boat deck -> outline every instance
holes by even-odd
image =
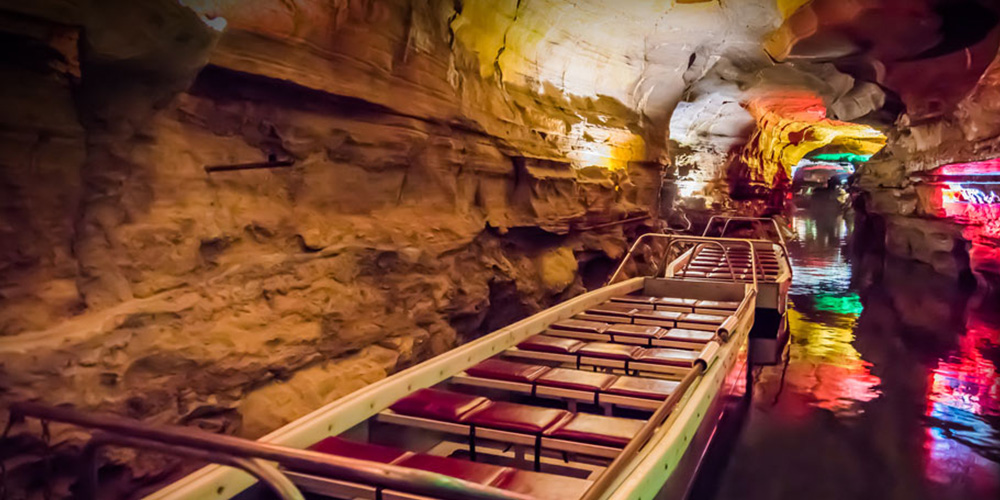
[[[717,338],[720,327],[740,307],[740,302],[631,294],[613,298],[551,325],[546,329],[436,385],[410,393],[370,419],[340,435],[314,442],[310,450],[433,472],[541,499],[579,499],[597,476],[637,434],[651,414],[678,388],[680,378],[692,370]],[[288,471],[298,486],[307,492],[335,498],[421,498],[414,495]]]

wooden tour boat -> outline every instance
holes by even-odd
[[[215,463],[147,497],[153,500],[188,499],[334,498],[384,500],[431,498],[456,499],[626,499],[681,498],[686,495],[722,415],[736,401],[745,401],[749,374],[748,341],[764,288],[781,289],[791,271],[778,257],[784,248],[759,240],[647,234],[637,240],[608,284],[394,375],[314,411],[255,442],[183,428],[154,426],[125,419],[25,403],[12,407],[20,414],[104,430],[87,449],[90,456],[102,445],[142,447]],[[768,297],[767,308],[783,307],[783,298]],[[642,268],[653,268],[637,277],[625,276]],[[662,259],[650,258],[650,250],[664,254]]]

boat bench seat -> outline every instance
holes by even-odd
[[[640,429],[645,421],[616,417],[604,417],[600,425],[592,424],[594,415],[558,409],[500,401],[490,401],[467,410],[469,402],[481,398],[438,389],[421,389],[399,400],[378,416],[381,421],[469,436],[471,454],[475,458],[475,442],[478,437],[517,444],[533,444],[535,449],[535,466],[538,471],[542,449],[570,451],[612,459],[626,442]],[[437,417],[441,415],[461,414],[457,421],[442,420]],[[444,426],[434,422],[445,422]]]
[[[781,269],[777,263],[758,262],[756,266],[751,266],[750,262],[733,261],[731,264],[734,270],[748,270],[752,268],[757,268],[758,272],[762,271],[776,273]],[[728,269],[730,267],[725,260],[708,260],[696,259],[689,264],[692,269],[703,269],[709,268]]]
[[[540,334],[531,337],[518,344],[518,349],[549,352],[548,347],[553,343],[551,339],[557,339],[572,343],[572,347],[561,353],[575,355],[579,357],[586,357],[625,361],[630,360],[653,360],[657,364],[691,367],[700,353],[692,350],[665,348],[649,348],[605,342],[584,342],[572,339],[566,339]]]
[[[738,302],[705,300],[695,299],[685,299],[666,297],[654,297],[639,295],[626,295],[628,296],[614,297],[609,300],[613,303],[618,303],[632,305],[639,307],[648,304],[653,306],[654,310],[659,311],[670,311],[683,313],[702,312],[711,312],[729,310],[735,311],[739,304]]]
[[[595,331],[587,332],[575,330],[563,330],[557,322],[544,332],[545,335],[586,341],[607,342],[650,347],[677,347],[697,349],[715,338],[716,334],[714,330],[698,330],[682,328],[665,328],[649,325],[619,324],[610,324],[608,328],[599,332]]]
[[[490,358],[466,370],[466,374],[473,377],[503,381],[511,381],[520,383],[585,391],[614,394],[660,400],[666,399],[677,386],[677,382],[658,379],[627,376],[564,368],[552,368],[547,366]]]
[[[508,349],[504,355],[511,357],[553,361],[565,364],[574,363],[578,369],[584,365],[597,367],[620,368],[626,371],[646,371],[675,374],[682,373],[692,367],[700,354],[700,350],[694,350],[663,347],[644,347],[633,345],[604,342],[585,342],[577,339],[557,337],[552,335],[538,334],[519,343],[516,348]],[[565,348],[559,351],[551,347],[557,344]]]
[[[660,379],[636,377],[565,368],[555,368],[539,365],[491,358],[469,368],[465,372],[451,379],[450,383],[508,391],[544,398],[552,398],[605,406],[610,405],[650,411],[654,410],[677,388],[678,382]]]
[[[473,412],[464,422],[479,426],[515,432],[538,435],[553,427],[564,419],[571,418],[573,414],[565,410],[499,401],[491,403],[480,410]],[[427,416],[418,414],[413,416]]]
[[[728,271],[724,272],[715,272],[689,271],[685,273],[678,272],[676,276],[678,277],[695,278],[725,281],[732,281],[733,276]],[[737,281],[747,283],[752,282],[754,277],[752,273],[748,273],[744,274],[736,273],[735,277]],[[758,274],[756,279],[760,282],[775,282],[778,276],[762,276]]]
[[[352,441],[337,437],[329,437],[311,446],[311,450],[344,457],[370,461],[437,473],[475,483],[531,496],[540,500],[555,500],[580,498],[593,482],[588,480],[523,470],[517,468],[413,452],[381,445]],[[395,496],[388,492],[379,493],[372,490],[372,498]],[[403,498],[417,498],[412,495],[402,494]]]
[[[705,306],[694,309],[696,312],[683,312],[667,310],[643,310],[637,309],[626,315],[611,315],[603,314],[596,310],[590,309],[583,313],[578,314],[571,319],[553,323],[554,328],[585,332],[604,333],[610,324],[655,326],[668,329],[676,327],[700,329],[715,329],[724,322],[733,311],[726,309],[722,309]]]

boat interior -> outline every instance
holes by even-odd
[[[346,457],[429,471],[541,499],[580,498],[630,441],[634,439],[655,410],[677,390],[685,376],[712,358],[739,317],[753,313],[743,285],[731,286],[723,293],[719,287],[697,287],[714,291],[712,299],[674,279],[647,279],[640,291],[604,300],[566,319],[552,323],[547,328],[433,386],[416,390],[345,432],[313,443],[309,449]],[[410,494],[288,471],[296,484],[306,491],[334,498],[415,498]]]

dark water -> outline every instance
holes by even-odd
[[[962,292],[952,280],[940,278],[919,265],[887,262],[882,258],[853,251],[866,242],[852,242],[849,224],[840,217],[804,213],[791,220],[799,240],[790,244],[795,270],[790,317],[792,338],[786,365],[758,369],[753,400],[745,426],[716,487],[716,499],[1000,499],[1000,383],[998,379],[1000,320],[995,303]]]

